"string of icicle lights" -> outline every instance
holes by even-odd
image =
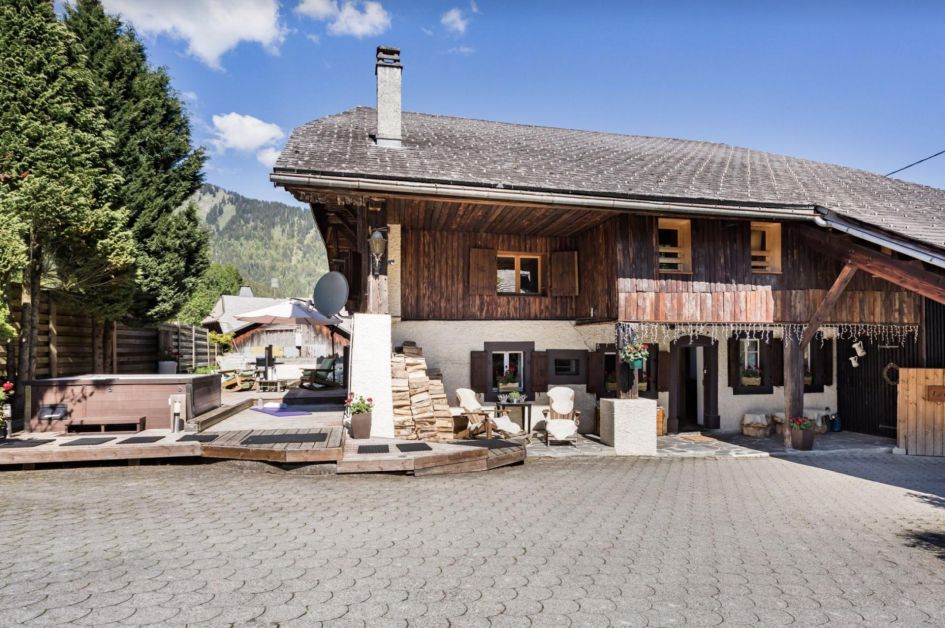
[[[709,337],[716,343],[725,338],[743,334],[768,342],[775,337],[800,339],[808,325],[792,323],[685,323],[617,322],[616,327],[616,346],[620,347],[637,342],[654,342],[664,346],[687,337],[691,339],[697,336]],[[820,326],[819,338],[822,343],[826,336],[823,332],[830,330],[835,338],[848,340],[866,338],[872,343],[877,341],[884,344],[897,344],[901,346],[910,341],[917,342],[919,325],[915,324],[896,325],[892,324],[826,324]]]

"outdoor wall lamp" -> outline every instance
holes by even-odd
[[[368,240],[370,252],[373,258],[372,273],[375,278],[379,276],[380,272],[380,262],[385,253],[387,246],[387,241],[379,229],[375,229]]]

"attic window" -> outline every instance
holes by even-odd
[[[691,273],[692,269],[691,234],[691,222],[686,219],[679,219],[659,218],[658,223],[658,237],[659,269],[660,273]]]
[[[540,255],[503,252],[498,252],[496,266],[497,274],[496,279],[497,293],[505,295],[517,294],[522,295],[537,295],[542,293],[541,269],[542,261]]]
[[[782,269],[781,250],[781,225],[776,223],[751,222],[751,268],[754,273],[781,273]]]

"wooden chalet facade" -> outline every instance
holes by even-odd
[[[679,424],[736,431],[744,413],[838,408],[851,429],[895,436],[895,386],[888,384],[889,366],[919,366],[941,354],[942,332],[927,332],[925,320],[944,321],[939,304],[945,302],[945,229],[927,227],[944,222],[945,192],[848,169],[713,144],[512,125],[400,112],[400,53],[391,49],[378,49],[378,110],[358,108],[296,128],[272,175],[273,181],[309,204],[326,243],[332,269],[345,273],[352,288],[348,310],[391,314],[394,344],[411,339],[423,347],[431,366],[441,368],[448,391],[467,386],[494,400],[503,377],[513,370],[519,388],[534,399],[554,384],[574,387],[591,431],[596,399],[616,395],[615,325],[629,323],[652,347],[640,393],[657,398]],[[376,229],[388,239],[385,256],[374,266],[367,242]],[[864,341],[866,356],[853,365],[857,341]]]

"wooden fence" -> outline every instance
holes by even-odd
[[[98,372],[129,374],[148,374],[157,372],[157,361],[163,349],[180,354],[179,371],[184,372],[216,363],[216,346],[209,343],[206,329],[188,325],[166,324],[143,328],[135,328],[107,322],[97,322],[88,316],[67,311],[50,299],[47,292],[41,296],[39,311],[39,332],[35,373],[37,378],[73,376]],[[15,378],[17,343],[14,339],[4,345],[0,342],[0,373],[11,379]],[[14,321],[19,317],[19,306],[16,302],[12,306]]]
[[[945,368],[931,369],[904,368],[899,369],[897,423],[898,447],[910,455],[931,456],[945,456]]]

